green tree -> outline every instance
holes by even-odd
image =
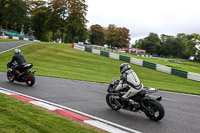
[[[137,43],[136,41],[136,47],[141,49],[145,49],[147,53],[153,54],[157,54],[160,55],[160,47],[161,49],[160,43],[160,39],[157,34],[153,33],[150,33],[149,36],[143,39],[138,41]]]
[[[87,9],[88,5],[87,7],[85,0],[78,0],[70,2],[71,6],[69,17],[67,21],[67,38],[71,38],[73,43],[74,42],[82,41],[82,42],[89,38],[88,36],[88,32],[86,24],[89,21],[85,18]]]
[[[195,46],[199,44],[200,44],[200,35],[198,34],[197,34],[193,33],[195,34],[187,35],[186,50],[188,52],[189,56],[193,56],[197,58],[198,58],[198,53],[197,55],[198,51],[198,50]]]
[[[13,30],[20,32],[21,30],[22,25],[26,24],[25,21],[26,21],[28,16],[27,15],[27,9],[28,7],[26,3],[22,0],[1,0],[0,3],[0,26],[1,26],[6,29]]]
[[[87,21],[85,17],[86,16],[87,6],[85,2],[85,0],[53,0],[50,4],[49,2],[49,6],[52,11],[52,12],[49,19],[50,29],[52,32],[52,39],[54,40],[56,39],[55,36],[56,33],[60,35],[60,38],[66,42],[72,42],[85,41],[88,37],[88,31],[86,27],[86,23]]]
[[[180,42],[182,48],[181,53],[179,57],[182,58],[188,59],[190,56],[186,47],[187,43],[187,35],[184,33],[180,33],[176,35],[178,36],[176,37]]]
[[[116,46],[115,45],[115,41],[116,43],[115,39],[116,41],[115,35],[116,37],[115,33],[117,28],[114,24],[110,24],[106,30],[105,35],[105,39],[106,43],[112,47]]]
[[[41,0],[37,1],[32,1],[30,6],[35,7],[31,9],[31,14],[32,28],[34,31],[34,33],[33,33],[36,38],[42,41],[49,41],[49,31],[48,27],[49,28],[47,23],[48,21],[47,22],[48,18],[49,13],[50,14],[49,10],[46,6],[46,3],[44,1],[40,1]]]
[[[101,26],[97,24],[96,25],[92,25],[90,28],[90,40],[92,44],[99,45],[103,45],[105,42],[104,38],[105,36],[105,29]]]

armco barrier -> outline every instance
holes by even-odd
[[[187,78],[187,74],[188,72],[176,69],[172,68],[171,74],[174,75],[179,76],[185,78]]]
[[[154,63],[149,62],[145,61],[143,61],[143,66],[149,68],[156,70],[156,64]]]
[[[87,48],[86,46],[85,51],[90,52],[92,52],[92,49],[91,48]]]
[[[100,52],[100,50],[92,49],[92,53],[100,55],[101,50]]]
[[[12,39],[18,39],[19,41],[19,37],[13,36]]]
[[[85,51],[85,47],[81,46],[75,44],[74,47],[76,49],[80,50]]]
[[[164,66],[162,65],[156,64],[156,70],[162,72],[166,73],[171,74],[171,67]]]
[[[113,53],[103,51],[95,49],[89,48],[85,48],[85,46],[80,46],[76,44],[75,43],[74,48],[77,49],[84,51],[91,52],[97,54],[114,59],[123,61],[131,63],[137,65],[146,67],[152,69],[162,72],[174,75],[181,77],[186,78],[191,80],[200,81],[200,74],[189,72],[184,71],[180,70],[165,66],[149,62],[141,60],[142,59],[138,59],[131,57],[129,57]]]
[[[189,72],[188,73],[187,78],[193,80],[200,81],[200,74]]]
[[[111,53],[109,53],[109,57],[113,59],[119,60],[119,54]]]
[[[121,55],[120,56],[120,60],[123,61],[131,63],[130,62],[130,57],[125,56]]]
[[[132,58],[130,58],[130,63],[141,66],[143,66],[143,60],[135,58],[130,57]]]
[[[109,57],[109,52],[101,51],[100,50],[100,55],[107,57]]]

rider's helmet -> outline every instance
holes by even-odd
[[[127,63],[123,63],[122,65],[121,63],[120,69],[120,73],[123,74],[123,73],[131,68],[129,64]]]
[[[21,53],[21,50],[19,49],[15,49],[14,52],[16,54]]]

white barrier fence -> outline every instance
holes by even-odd
[[[143,66],[143,60],[134,58],[131,57],[130,60],[131,63],[141,66]]]
[[[188,71],[188,75],[187,78],[192,80],[199,81],[200,81],[200,74],[189,72]]]
[[[178,76],[182,75],[180,76],[191,80],[200,81],[200,74],[189,72],[182,71],[185,73],[185,76],[182,76],[183,74],[178,75]],[[174,74],[172,73],[172,69],[171,67],[163,66],[165,65],[155,64],[156,68],[153,69],[156,69],[158,71],[170,74]],[[144,61],[143,60],[131,57],[130,58],[130,63],[135,64],[140,66],[144,66],[144,63],[143,65]],[[108,56],[108,57],[113,59],[120,60],[120,55],[118,54],[107,52],[109,53]],[[92,49],[91,48],[91,52],[95,54],[101,55],[102,54],[101,51],[102,50]],[[85,46],[81,46],[76,44],[74,46],[75,49],[79,49],[80,50],[85,51]],[[174,70],[173,72],[176,71],[174,72],[179,72],[182,70]],[[177,75],[176,73],[173,75]]]
[[[164,66],[162,65],[156,64],[156,70],[159,71],[166,73],[171,74],[171,67]]]

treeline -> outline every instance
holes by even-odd
[[[183,33],[177,34],[177,37],[163,34],[159,37],[156,33],[150,33],[146,38],[137,40],[134,47],[142,49],[145,49],[147,53],[149,53],[153,55],[155,55],[167,57],[175,57],[188,59],[189,57],[194,56],[195,58],[200,60],[200,52],[196,47],[196,45],[200,44],[200,35],[198,34],[194,34],[188,35]]]
[[[85,0],[51,0],[51,2],[47,2],[42,0],[0,0],[0,25],[3,29],[12,30],[20,32],[22,27],[24,28],[24,33],[26,34],[35,36],[37,40],[46,41],[54,41],[60,38],[64,42],[70,42],[85,41],[89,36],[89,34],[86,25],[87,20],[85,18],[88,5],[87,7]]]
[[[43,41],[57,41],[58,39],[64,42],[84,42],[87,40],[92,44],[98,45],[102,45],[107,44],[112,47],[128,47],[130,39],[129,30],[126,28],[117,27],[114,25],[109,25],[106,29],[99,25],[92,25],[88,30],[86,24],[89,21],[86,19],[87,7],[85,0],[51,0],[47,1],[39,0],[0,0],[0,28],[16,31],[20,33],[22,28],[24,29],[24,33],[28,35],[33,35],[37,39]]]

